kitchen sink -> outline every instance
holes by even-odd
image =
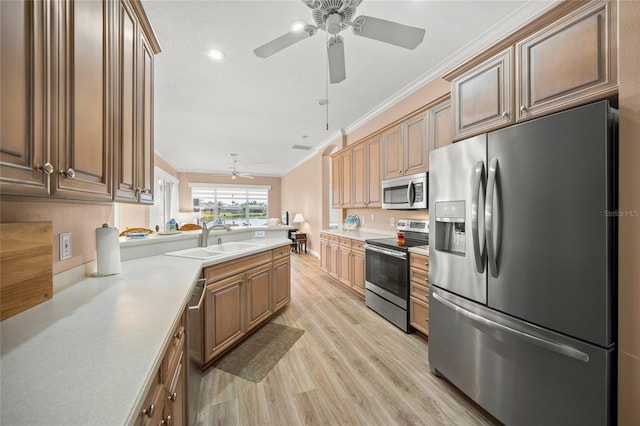
[[[228,243],[224,243],[220,245],[216,245],[208,246],[206,250],[211,250],[217,252],[221,252],[226,253],[241,250],[252,248],[259,245],[254,243],[234,242],[230,242]]]
[[[259,246],[260,244],[240,242],[231,242],[223,244],[205,247],[200,247],[187,249],[165,253],[166,255],[191,258],[196,259],[207,260],[218,256],[252,248]]]

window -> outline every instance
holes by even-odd
[[[172,176],[156,166],[155,173],[154,203],[150,210],[150,223],[152,227],[158,224],[162,230],[167,222],[173,218],[177,220],[178,181]]]
[[[192,190],[193,208],[195,212],[199,212],[203,221],[215,219],[218,223],[233,226],[253,226],[264,225],[268,218],[268,192],[271,186],[243,185],[208,184],[199,184],[193,183],[189,185]]]

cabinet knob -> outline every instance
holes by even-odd
[[[184,330],[185,329],[180,329],[176,334],[175,332],[174,336],[176,339],[180,339],[182,337]]]
[[[152,191],[148,188],[144,188],[139,191],[143,194],[150,194],[151,192]]]
[[[521,107],[520,105],[520,110],[521,112],[525,112],[527,108],[523,105]]]
[[[134,190],[135,193],[137,194],[141,192],[141,188],[140,187],[136,187]]]
[[[142,410],[140,415],[143,416],[145,416],[152,417],[155,411],[155,404],[152,403],[149,407]]]
[[[502,116],[502,117],[506,117],[505,118],[509,116],[507,115],[509,115],[507,111],[503,111]]]
[[[66,169],[68,170],[60,170],[59,173],[62,176],[66,178],[72,179],[75,178],[76,174],[76,172],[71,168]]]
[[[170,426],[171,424],[172,419],[171,415],[168,415],[167,417],[160,422],[160,425],[166,426]]]
[[[175,402],[177,398],[177,392],[174,392],[168,396],[168,399],[171,401]]]
[[[53,165],[50,163],[48,162],[43,165],[38,164],[35,166],[35,170],[41,171],[47,175],[51,175],[53,173],[54,169]]]

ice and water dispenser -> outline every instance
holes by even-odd
[[[435,243],[435,249],[441,251],[463,256],[465,255],[466,242],[465,215],[465,201],[449,201],[445,202],[435,202],[435,230],[436,234]]]

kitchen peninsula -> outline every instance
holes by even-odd
[[[2,322],[2,377],[2,424],[133,424],[139,417],[143,401],[162,362],[163,355],[173,339],[173,331],[179,323],[191,293],[204,268],[252,255],[288,250],[290,241],[283,237],[253,239],[250,247],[204,260],[158,255],[122,262],[122,274],[104,277],[89,277],[56,293],[52,299]]]

